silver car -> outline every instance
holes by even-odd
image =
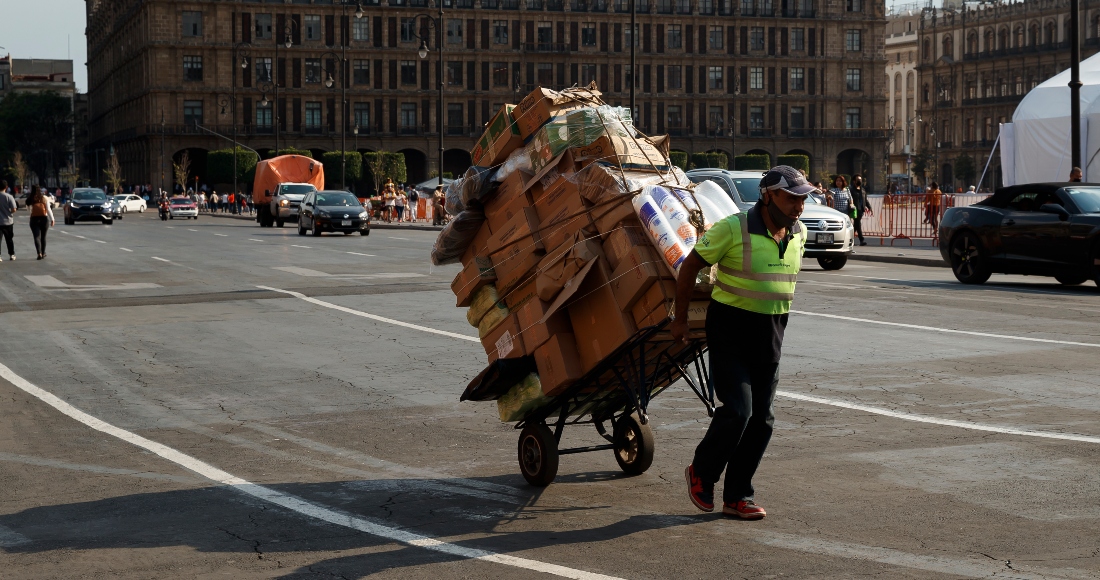
[[[854,224],[848,216],[823,204],[821,199],[812,195],[807,198],[805,208],[799,219],[807,233],[805,258],[816,258],[821,268],[828,270],[839,270],[844,266],[854,247]],[[729,194],[739,210],[746,211],[759,200],[759,183],[764,171],[734,171],[709,168],[688,171],[686,175],[694,182],[712,181]]]
[[[277,188],[271,202],[270,211],[277,227],[283,227],[286,221],[298,221],[301,202],[307,194],[317,191],[313,185],[306,183],[281,183]]]

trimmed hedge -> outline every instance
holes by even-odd
[[[340,184],[341,151],[334,151],[324,153],[321,161],[325,168],[326,185],[325,186],[327,190],[330,184]],[[363,162],[362,155],[356,151],[344,151],[345,167],[345,186],[359,180],[362,174]]]
[[[693,169],[698,168],[711,168],[728,169],[728,157],[725,153],[719,152],[714,153],[695,153],[691,155],[691,165]]]
[[[670,151],[669,156],[670,162],[684,171],[688,171],[688,153],[683,151]]]
[[[207,155],[207,181],[211,183],[233,183],[233,160],[234,154],[233,149],[227,149],[210,151]],[[237,146],[237,181],[245,181],[247,176],[252,175],[259,160],[258,154]]]
[[[276,156],[289,155],[299,155],[313,159],[312,151],[300,149],[291,148],[284,148],[279,150]]]
[[[739,155],[734,158],[736,170],[759,170],[766,171],[771,168],[771,162],[770,155],[765,155],[756,154],[752,155]]]
[[[803,171],[808,177],[810,174],[810,160],[809,156],[798,154],[793,154],[789,155],[781,155],[777,157],[776,165],[787,165]]]

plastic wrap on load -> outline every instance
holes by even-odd
[[[456,215],[440,233],[436,240],[431,253],[432,263],[437,266],[458,262],[469,245],[477,235],[478,231],[485,219],[483,211],[474,209],[463,211]]]
[[[552,400],[543,393],[541,383],[537,374],[531,373],[497,399],[499,419],[503,422],[510,422],[522,420],[530,412],[548,403]]]
[[[570,111],[565,118],[568,130],[569,147],[579,147],[589,145],[604,135],[624,137],[633,137],[634,133],[630,110],[624,107],[614,107],[607,105],[601,105],[597,107],[588,107]]]
[[[526,377],[532,373],[536,372],[536,364],[532,355],[514,358],[498,359],[490,364],[470,382],[460,398],[463,401],[489,401],[498,399]]]
[[[508,158],[498,167],[497,172],[494,177],[494,181],[501,182],[505,181],[510,174],[517,170],[521,170],[529,173],[533,173],[531,166],[530,149],[530,143],[527,146],[518,148],[510,154]]]
[[[731,215],[741,212],[729,196],[720,186],[709,180],[700,183],[695,187],[694,192],[696,199],[701,201],[704,199],[708,200],[719,212],[722,216],[718,220],[714,220],[714,223]]]
[[[715,222],[708,220],[707,213],[702,210],[701,204],[704,203],[702,199],[698,199],[694,197],[692,190],[685,188],[670,188],[670,190],[679,200],[687,211],[692,225],[697,226],[701,225],[703,231],[707,230]],[[692,216],[698,214],[698,221]]]
[[[451,215],[456,215],[465,210],[465,204],[462,200],[461,191],[464,186],[464,178],[459,178],[447,185],[445,191],[445,201],[444,206],[447,213]]]
[[[478,326],[478,330],[479,338],[483,339],[488,335],[502,322],[508,317],[509,312],[503,301],[499,301],[494,307],[489,309],[480,320]]]
[[[493,190],[494,177],[497,170],[496,168],[487,168],[472,166],[464,173],[463,186],[461,189],[461,199],[465,205],[470,206],[475,200],[480,202],[487,198]]]
[[[677,167],[665,172],[658,173],[636,170],[622,170],[616,167],[594,163],[584,167],[567,179],[577,184],[582,197],[595,204],[600,204],[613,197],[628,196],[647,185],[662,184],[672,187],[689,187],[692,181]]]
[[[505,314],[509,313],[503,301],[501,301],[495,286],[491,284],[482,288],[475,293],[466,314],[469,324],[474,327],[478,327],[483,317],[492,309],[503,309]]]
[[[684,220],[678,220],[676,227],[662,210],[660,205],[651,194],[656,186],[646,186],[641,193],[633,198],[632,203],[647,234],[668,266],[677,274],[679,267],[695,243],[695,230],[686,220],[686,212],[682,211]],[[680,237],[680,232],[688,233],[690,231],[690,244]],[[688,228],[681,228],[684,224]]]

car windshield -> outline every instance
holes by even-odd
[[[1066,191],[1082,213],[1100,213],[1100,189],[1072,189]]]
[[[311,185],[280,185],[278,192],[280,194],[295,194],[302,195],[310,193],[317,190]]]
[[[170,202],[173,205],[188,205],[192,203],[191,200],[187,199],[171,199]]]
[[[758,201],[760,196],[759,189],[760,177],[746,178],[731,177],[741,198],[746,202],[752,203]]]
[[[356,197],[350,194],[344,193],[334,193],[332,194],[318,194],[315,202],[317,206],[338,206],[342,207],[359,206],[361,205]]]
[[[111,197],[113,197],[113,199],[120,201],[124,201],[128,199],[128,195],[116,195]]]
[[[74,192],[73,197],[74,200],[88,201],[95,200],[103,201],[106,200],[106,195],[104,192],[96,190],[87,190],[83,191],[78,191]]]

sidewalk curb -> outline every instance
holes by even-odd
[[[390,230],[438,231],[442,230],[443,226],[434,226],[417,224],[401,225],[372,221],[370,225],[371,229]],[[256,220],[256,216],[246,216],[224,213],[202,213],[201,216],[252,221]]]
[[[895,256],[864,254],[850,254],[848,259],[853,260],[872,262],[902,264],[929,267],[934,267],[945,268],[950,266],[941,259],[937,259],[903,256]]]

